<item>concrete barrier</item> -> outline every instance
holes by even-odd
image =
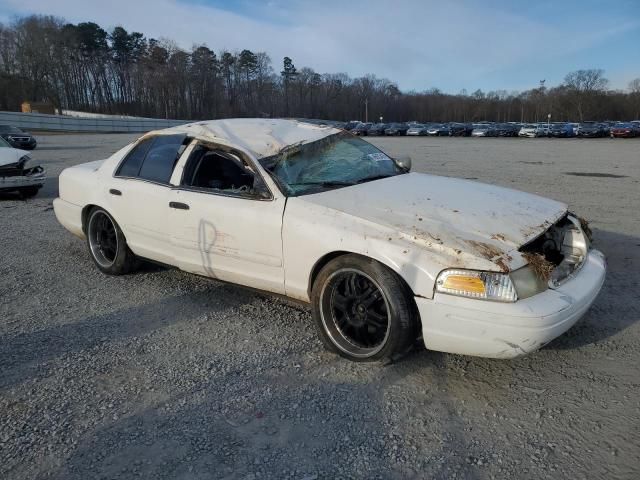
[[[167,128],[193,122],[188,120],[151,119],[135,118],[82,118],[65,116],[30,113],[10,112],[0,111],[0,124],[14,126],[29,131],[91,132],[96,133],[142,133],[152,130]]]

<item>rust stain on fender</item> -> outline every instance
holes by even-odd
[[[505,253],[495,246],[487,243],[473,240],[464,240],[469,244],[482,256],[487,259],[492,260],[497,257],[500,257]]]
[[[506,261],[512,259],[498,248],[496,246],[483,242],[472,240],[464,240],[476,251],[483,257],[493,262],[500,268],[502,272],[506,273],[510,271],[509,267]]]

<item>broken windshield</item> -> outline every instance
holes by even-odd
[[[302,145],[291,145],[276,155],[259,161],[277,181],[287,196],[296,196],[318,192],[323,190],[348,186],[400,174],[405,172],[391,158],[371,144],[347,133],[342,132],[311,143]]]

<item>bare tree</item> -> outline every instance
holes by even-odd
[[[633,115],[635,119],[640,119],[640,78],[636,78],[629,82],[628,89],[629,87],[631,104],[633,105],[634,109],[634,115]]]
[[[604,76],[604,70],[598,69],[590,69],[586,70],[578,70],[570,73],[565,76],[565,84],[569,91],[577,110],[579,120],[583,121],[586,113],[592,113],[590,107],[595,97],[607,87],[608,81]]]
[[[308,67],[296,68],[290,56],[284,59],[281,71],[277,74],[267,53],[247,50],[217,52],[205,45],[193,46],[188,52],[170,40],[148,38],[139,32],[129,32],[118,25],[109,32],[93,22],[67,23],[63,19],[47,16],[28,16],[0,26],[0,109],[17,110],[23,100],[48,101],[61,108],[109,113],[119,113],[155,117],[195,119],[237,116],[286,116],[343,120],[365,120],[365,100],[371,120],[381,116],[388,121],[416,120],[423,122],[461,121],[468,122],[481,120],[530,122],[545,119],[548,112],[557,120],[620,119],[640,118],[640,78],[631,82],[627,92],[607,90],[608,83],[602,70],[581,70],[567,74],[563,84],[555,87],[544,84],[522,93],[499,91],[448,94],[434,88],[423,91],[401,92],[394,82],[370,74],[353,79],[344,73],[320,73]]]

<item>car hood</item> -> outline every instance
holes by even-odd
[[[25,156],[29,156],[29,152],[24,150],[6,147],[0,147],[0,167],[9,165],[17,163],[21,158]]]
[[[567,212],[567,205],[532,194],[467,180],[416,173],[410,173],[380,180],[305,196],[305,200],[393,230],[404,238],[423,247],[459,258],[480,258],[490,261],[504,271],[515,269],[525,264],[517,249],[540,235]]]

